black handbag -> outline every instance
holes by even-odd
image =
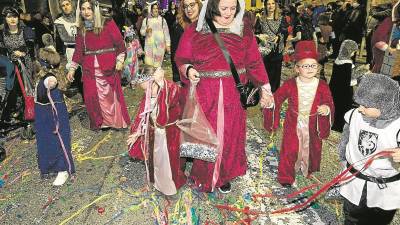
[[[211,30],[213,34],[216,41],[221,49],[226,60],[230,66],[231,71],[236,84],[236,87],[239,92],[241,104],[244,109],[246,109],[249,107],[255,106],[259,103],[260,99],[260,92],[258,87],[255,87],[253,83],[249,80],[246,84],[242,84],[240,81],[239,76],[235,67],[232,59],[229,53],[225,47],[223,42],[215,26],[211,20],[207,19],[207,23]]]

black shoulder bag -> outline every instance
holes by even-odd
[[[223,42],[216,28],[211,20],[207,19],[207,23],[209,26],[213,34],[216,41],[221,49],[226,60],[230,66],[231,72],[235,81],[237,90],[239,91],[241,104],[244,109],[246,109],[249,107],[255,106],[259,103],[260,99],[259,87],[256,88],[253,83],[249,80],[246,84],[242,84],[240,81],[239,76],[236,69],[232,59],[228,51],[225,47]]]

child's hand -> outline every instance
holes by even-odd
[[[57,83],[57,79],[53,76],[51,76],[47,78],[47,87],[48,89],[52,89],[56,87]]]
[[[122,71],[122,70],[124,66],[123,62],[119,61],[117,61],[115,68],[117,71]]]
[[[400,148],[391,149],[393,150],[393,153],[391,155],[393,159],[394,162],[400,163]]]
[[[156,72],[155,70],[153,77],[154,75],[154,81],[160,86],[162,86],[164,79],[164,70],[160,67],[156,69]]]
[[[262,108],[272,108],[274,103],[274,99],[272,95],[267,92],[263,87],[261,90],[261,95],[260,104]]]
[[[318,106],[317,111],[319,115],[327,116],[330,112],[330,108],[326,105],[320,105],[322,106]]]
[[[128,136],[127,143],[127,144],[129,147],[130,148],[132,147],[130,146],[134,146],[133,145],[137,140],[140,135],[138,132],[136,132]]]
[[[67,77],[68,81],[73,82],[74,80],[75,70],[70,70],[67,75]]]

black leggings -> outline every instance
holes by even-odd
[[[374,207],[376,208],[369,208],[366,204],[367,189],[367,185],[365,183],[363,190],[359,205],[355,205],[346,199],[345,198],[343,208],[345,219],[344,225],[386,225],[390,224],[397,210],[384,210],[380,208]]]
[[[271,84],[271,90],[273,93],[279,88],[281,79],[282,64],[283,58],[281,57],[273,57],[273,58],[267,55],[263,57],[264,64],[268,75],[270,86]]]

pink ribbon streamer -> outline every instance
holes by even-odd
[[[220,167],[222,159],[224,142],[224,114],[223,95],[223,91],[222,80],[220,80],[219,96],[218,101],[218,106],[217,127],[217,137],[219,142],[218,149],[218,155],[217,159],[215,163],[212,181],[212,191],[214,191],[217,182],[220,174]]]
[[[140,115],[141,119],[139,128],[141,133],[139,134],[144,134],[144,141],[141,149],[144,157],[145,167],[146,168],[147,182],[150,188],[150,175],[148,163],[148,158],[149,132],[148,133],[149,125],[149,120],[152,109],[151,110],[151,105],[152,85],[152,80],[149,81],[146,90],[145,101],[145,105],[144,110]]]
[[[55,123],[55,128],[54,132],[57,136],[60,142],[64,155],[65,158],[68,164],[68,171],[70,175],[72,172],[72,166],[69,158],[67,152],[64,142],[59,131],[59,125],[58,112],[55,106],[55,104],[50,94],[50,88],[47,88],[47,95],[51,105],[52,109],[53,119]]]

